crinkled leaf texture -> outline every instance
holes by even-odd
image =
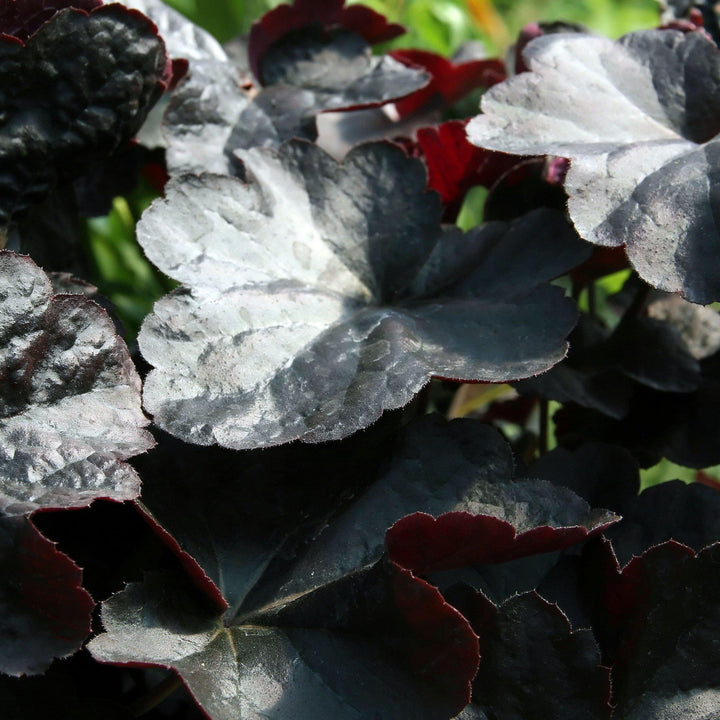
[[[704,34],[662,29],[627,34],[617,42],[579,34],[544,36],[530,43],[524,53],[531,70],[491,89],[482,100],[483,113],[467,127],[471,141],[485,148],[520,154],[553,154],[571,159],[565,185],[569,196],[568,209],[580,235],[594,243],[611,246],[626,245],[629,259],[642,278],[658,288],[681,293],[691,301],[704,304],[720,298],[720,233],[716,224],[720,117],[720,52]]]
[[[49,279],[28,257],[6,251],[0,252],[0,511],[7,516],[26,514],[39,508],[83,507],[97,498],[132,499],[139,494],[140,481],[135,471],[122,461],[151,448],[155,441],[144,428],[148,423],[140,408],[140,381],[126,347],[106,312],[92,301],[79,295],[53,295]]]
[[[0,624],[0,672],[14,676],[38,674],[44,671],[54,658],[66,657],[75,653],[91,631],[91,615],[94,605],[91,596],[80,587],[81,571],[70,559],[55,548],[54,544],[42,536],[28,518],[12,518],[0,517]]]
[[[218,60],[225,61],[227,57],[219,42],[209,33],[190,21],[177,11],[160,0],[122,0],[122,4],[144,14],[154,22],[166,46],[168,54],[174,58],[182,58],[189,61],[208,60]]]
[[[149,19],[118,4],[98,8],[89,14],[81,10],[65,9],[57,13],[23,44],[16,40],[0,37],[0,111],[4,120],[0,132],[0,223],[6,225],[13,215],[34,202],[38,202],[60,178],[76,176],[89,167],[102,161],[137,132],[149,111],[167,85],[167,59],[163,43]]]
[[[407,158],[400,148],[383,143],[360,146],[340,165],[312,144],[297,142],[286,145],[280,154],[259,148],[242,155],[249,181],[220,176],[184,177],[169,187],[166,198],[153,205],[138,225],[138,237],[152,263],[185,285],[157,303],[141,330],[139,341],[143,355],[154,367],[145,384],[145,406],[160,427],[187,441],[243,449],[301,439],[312,442],[342,438],[375,421],[383,411],[404,406],[434,376],[470,380],[505,381],[543,372],[565,356],[566,336],[577,319],[574,305],[544,283],[586,258],[588,246],[579,241],[560,214],[542,210],[511,225],[493,224],[467,235],[440,226],[441,205],[438,196],[425,190],[426,176],[421,162]]]

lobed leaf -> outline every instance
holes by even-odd
[[[447,718],[459,712],[469,699],[469,683],[477,668],[477,639],[463,618],[443,601],[437,590],[388,562],[358,571],[341,582],[248,617],[224,621],[176,577],[153,576],[115,596],[104,605],[103,622],[107,631],[89,644],[95,658],[104,662],[153,664],[175,668],[205,712],[214,720],[269,717],[291,720],[324,716],[346,720],[370,719]]]
[[[0,584],[0,672],[14,676],[41,674],[55,658],[67,657],[77,651],[91,631],[91,616],[94,606],[92,598],[81,586],[81,571],[67,556],[57,550],[54,544],[42,536],[28,518],[13,518],[1,517],[0,522],[0,569],[2,577]]]
[[[464,587],[450,592],[451,599],[469,620],[481,639],[481,662],[473,687],[473,703],[489,717],[507,720],[532,720],[551,717],[555,720],[570,720],[581,717],[590,720],[609,720],[611,714],[610,699],[610,674],[607,668],[601,666],[600,651],[589,629],[572,631],[567,618],[557,606],[550,604],[533,591],[517,595],[496,606],[481,594]]]
[[[0,36],[0,107],[4,120],[0,135],[0,224],[7,225],[11,218],[30,204],[37,202],[62,178],[71,178],[102,161],[137,132],[149,111],[167,86],[167,59],[163,43],[150,20],[117,4],[87,12],[69,8],[58,12],[23,44]]]
[[[693,302],[707,303],[720,297],[720,269],[707,259],[715,257],[719,240],[713,213],[720,90],[720,52],[704,34],[669,30],[633,32],[616,42],[580,34],[543,36],[530,43],[524,53],[531,70],[491,89],[482,100],[483,114],[472,121],[467,129],[472,142],[488,149],[521,154],[553,154],[571,159],[565,185],[569,196],[568,209],[580,235],[596,244],[611,246],[626,245],[628,258],[641,277],[656,287],[681,294]]]
[[[152,447],[155,441],[144,428],[148,423],[140,408],[140,381],[123,341],[117,336],[112,321],[97,304],[79,295],[53,295],[50,281],[29,258],[5,251],[0,254],[0,493],[0,509],[4,515],[23,515],[40,508],[81,507],[100,497],[124,500],[138,496],[140,483],[136,472],[122,461]]]
[[[149,258],[165,272],[188,286],[160,300],[138,337],[143,355],[155,368],[145,383],[145,405],[159,426],[188,441],[242,449],[283,443],[296,438],[316,442],[343,437],[374,422],[383,411],[404,406],[434,376],[500,382],[541,372],[565,356],[565,336],[576,317],[570,303],[543,282],[585,258],[587,251],[558,215],[543,215],[543,224],[528,218],[510,226],[492,226],[460,238],[458,231],[441,229],[439,198],[426,190],[423,166],[389,144],[366,145],[354,150],[341,165],[308,143],[287,144],[281,155],[257,149],[243,154],[249,181],[213,176],[180,178],[144,217],[137,234]],[[529,253],[518,265],[515,244],[537,248],[540,262]],[[556,246],[551,254],[541,249],[545,240]]]

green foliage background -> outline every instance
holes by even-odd
[[[658,17],[658,4],[656,0],[361,0],[362,4],[370,6],[393,21],[403,23],[408,29],[408,33],[393,45],[419,47],[446,54],[452,53],[462,42],[472,39],[480,39],[486,43],[490,52],[497,52],[510,42],[520,28],[528,22],[560,19],[582,23],[599,33],[615,37],[631,30],[655,25]],[[248,30],[253,20],[270,8],[280,4],[280,0],[167,0],[170,4],[223,41]],[[350,4],[359,0],[348,0]]]

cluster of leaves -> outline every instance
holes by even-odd
[[[525,720],[556,718],[699,720],[719,714],[720,485],[706,469],[720,463],[720,318],[710,303],[720,301],[717,213],[720,82],[717,17],[708,3],[668,3],[659,28],[634,32],[613,43],[568,23],[526,26],[506,59],[484,57],[473,44],[450,60],[425,50],[372,51],[404,30],[366,6],[304,0],[276,7],[225,46],[159,0],[11,0],[0,8],[0,237],[0,605],[0,705],[11,718],[57,717],[274,718]],[[145,287],[161,296],[127,345],[113,307],[87,280],[97,268],[86,230],[110,209],[126,223],[104,225],[107,244],[143,209],[136,190],[141,177],[161,193],[137,222],[137,242],[150,263]],[[667,482],[640,492],[640,471],[664,458],[697,470],[696,483]],[[469,120],[458,102],[483,90],[482,113]],[[158,702],[181,682],[193,700]],[[550,403],[554,414],[554,450],[549,448]]]

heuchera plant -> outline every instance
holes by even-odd
[[[373,51],[404,32],[375,11],[338,0],[300,0],[275,8],[225,47],[161,1],[5,0],[0,15],[0,710],[8,718],[280,720],[704,720],[720,717],[720,488],[720,319],[713,303],[719,301],[720,58],[716,15],[709,3],[666,3],[657,26],[608,41],[571,24],[528,25],[505,60],[462,51],[452,60],[424,50]],[[109,235],[155,284],[155,304],[140,326],[123,328],[105,294],[115,291],[89,241],[87,219],[121,206],[143,176],[162,194],[142,213],[133,241]],[[694,472],[641,491],[640,471],[665,459]],[[484,90],[478,116],[459,116],[457,101]]]

